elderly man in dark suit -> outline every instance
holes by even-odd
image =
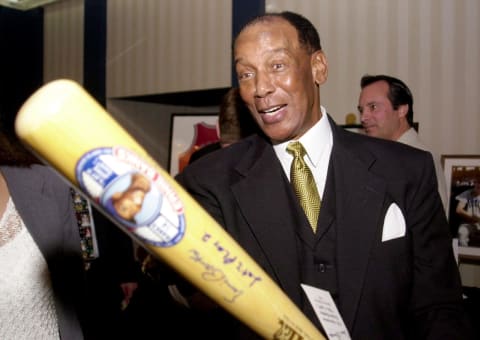
[[[327,80],[327,61],[316,30],[308,20],[296,13],[285,12],[253,18],[240,32],[234,43],[234,60],[241,96],[267,138],[252,136],[199,160],[186,168],[177,179],[220,224],[235,238],[318,327],[323,329],[301,287],[305,284],[329,291],[353,339],[470,339],[469,324],[463,311],[460,279],[452,250],[448,226],[437,189],[433,161],[430,154],[399,143],[375,139],[345,131],[334,123],[320,103],[320,85]],[[300,141],[305,152],[302,168],[309,167],[315,193],[307,199],[297,199],[292,162],[297,162],[290,153],[292,141]],[[242,327],[224,326],[224,338],[250,339],[255,337]],[[299,203],[320,201],[313,212]]]

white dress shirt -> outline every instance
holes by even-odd
[[[322,118],[298,140],[302,144],[306,151],[305,161],[311,170],[315,180],[320,198],[322,199],[325,186],[330,156],[333,144],[332,130],[328,120],[327,114],[325,108],[321,105]],[[286,149],[288,144],[293,141],[288,141],[273,146],[275,152],[281,163],[286,175],[290,179],[290,170],[293,157]]]

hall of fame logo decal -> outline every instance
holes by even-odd
[[[184,207],[177,194],[166,180],[159,174],[155,168],[149,165],[136,154],[123,147],[105,147],[95,149],[88,152],[81,157],[76,166],[75,173],[81,189],[95,202],[105,210],[121,226],[148,244],[161,247],[168,247],[177,244],[185,234],[185,224]]]

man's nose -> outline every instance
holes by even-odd
[[[369,119],[370,115],[369,110],[366,108],[362,108],[359,106],[358,110],[360,118],[360,121],[363,122]]]
[[[274,91],[274,87],[272,82],[268,74],[257,73],[256,84],[256,89],[255,93],[256,97],[260,97],[261,98],[266,96]]]

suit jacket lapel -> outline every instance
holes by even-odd
[[[333,162],[336,184],[337,255],[337,271],[339,295],[339,310],[347,326],[351,329],[354,321],[366,273],[370,250],[379,232],[377,228],[382,228],[381,213],[385,198],[386,184],[368,170],[376,160],[369,154],[358,154],[354,143],[344,145],[343,132],[336,131],[335,136],[331,162]]]
[[[277,280],[282,288],[298,303],[301,297],[299,288],[300,284],[298,273],[296,259],[296,226],[300,223],[298,214],[292,212],[292,207],[295,207],[295,197],[277,157],[269,144],[260,142],[256,144],[255,150],[240,161],[236,169],[244,178],[231,187],[237,202],[249,225],[258,240],[258,244],[263,250],[271,265],[271,275]]]

